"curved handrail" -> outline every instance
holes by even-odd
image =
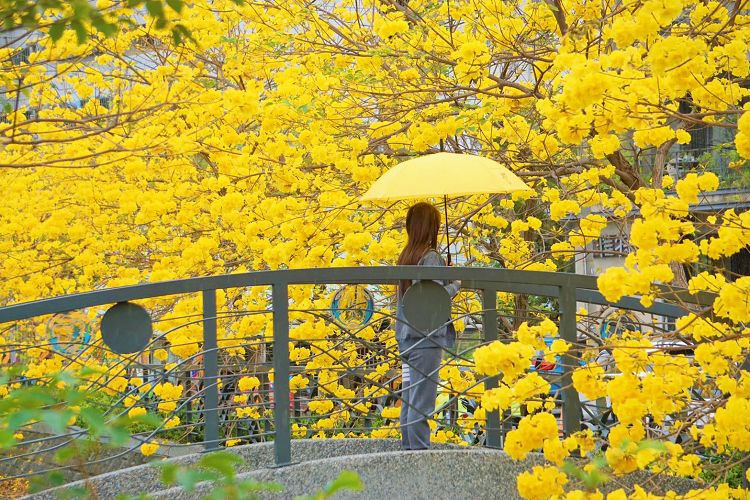
[[[346,267],[261,271],[181,279],[98,290],[0,307],[0,323],[22,320],[41,315],[59,313],[89,307],[120,302],[211,290],[242,287],[305,284],[330,284],[349,283],[394,284],[403,279],[438,279],[461,280],[464,289],[483,288],[490,284],[499,291],[557,296],[558,287],[568,287],[583,291],[581,300],[605,304],[610,304],[597,292],[596,277],[569,273],[518,270],[499,268],[428,267],[422,266],[383,266],[379,267]],[[670,316],[684,315],[684,309],[668,304],[655,304],[650,308],[639,307],[638,299],[625,300],[629,308]]]

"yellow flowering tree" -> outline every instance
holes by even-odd
[[[704,309],[686,303],[689,314],[678,322],[676,333],[695,355],[673,354],[655,329],[613,337],[596,346],[544,341],[557,335],[556,324],[537,318],[503,324],[512,342],[481,347],[473,357],[477,376],[450,369],[442,373],[450,390],[474,390],[481,404],[466,426],[483,422],[487,411],[523,409],[530,413],[507,438],[506,450],[516,458],[538,450],[555,466],[574,454],[585,458],[606,441],[606,464],[615,474],[647,469],[697,477],[697,448],[714,452],[747,451],[747,423],[728,418],[749,404],[742,361],[747,353],[748,279],[724,275],[718,263],[691,277],[684,267],[731,257],[750,245],[748,215],[730,211],[696,220],[694,209],[704,195],[723,185],[704,160],[678,182],[668,173],[675,147],[688,147],[696,132],[708,126],[726,130],[733,168],[741,172],[750,156],[748,97],[750,18],[743,1],[651,0],[632,2],[466,0],[242,2],[197,0],[168,15],[170,23],[131,25],[108,35],[85,23],[86,37],[53,28],[56,11],[44,12],[26,50],[17,44],[0,48],[0,84],[6,89],[0,151],[0,254],[1,305],[98,288],[203,275],[253,270],[393,263],[403,243],[403,206],[362,206],[356,200],[379,174],[405,157],[444,150],[485,155],[506,163],[536,189],[536,195],[465,198],[456,208],[451,228],[464,253],[482,265],[556,272],[586,253],[609,225],[622,225],[634,250],[599,279],[600,290],[609,301],[636,294],[644,305],[673,298],[667,284],[717,295]],[[335,373],[361,363],[363,354],[337,326],[309,313],[330,306],[329,289],[294,286],[290,358],[303,371],[292,380],[296,392],[315,382],[320,394],[307,408],[321,417],[308,429],[296,424],[295,435],[334,436],[353,419],[366,417],[397,365],[392,331],[364,329],[354,335],[376,345],[362,387],[352,390]],[[560,438],[550,413],[549,382],[528,368],[538,349],[552,360],[570,351],[586,362],[573,373],[573,387],[587,397],[608,399],[619,422],[605,439],[584,432]],[[219,347],[226,359],[250,357],[264,363],[263,346],[271,337],[267,289],[220,291]],[[199,365],[201,325],[183,320],[201,312],[199,296],[148,301],[164,335],[152,356],[171,367]],[[169,427],[182,395],[182,386],[146,384],[112,371],[104,385],[108,391],[150,397]],[[561,492],[568,482],[558,469],[537,468],[519,477],[519,492],[530,498],[550,493],[532,486],[542,480]],[[693,433],[692,450],[670,442],[659,450],[638,444],[650,436],[645,421]],[[245,378],[231,404],[238,418],[259,418],[250,396],[264,384]],[[38,377],[62,368],[60,355],[30,348],[27,376]],[[120,2],[103,2],[102,22],[141,15]],[[508,297],[500,305],[520,317],[529,299]],[[171,29],[176,21],[191,34],[193,42],[175,43]],[[481,310],[476,298],[468,293],[457,300],[464,313]],[[721,395],[695,410],[693,391]],[[498,387],[484,391],[480,376],[502,376]],[[81,363],[106,371],[109,361],[102,356]],[[138,398],[123,402],[135,414],[142,412]],[[31,337],[44,335],[43,325],[29,325]],[[392,436],[397,430],[388,422],[377,435]],[[395,420],[393,409],[379,409],[386,422]],[[273,380],[269,371],[245,376]],[[330,395],[351,403],[333,405]]]

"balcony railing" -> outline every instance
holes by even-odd
[[[745,189],[750,188],[750,178],[745,174],[746,168],[742,165],[748,163],[739,158],[734,150],[729,148],[721,149],[718,145],[704,148],[674,147],[668,154],[664,174],[669,175],[676,181],[681,179],[691,172],[699,174],[711,172],[717,175],[720,180],[720,189]],[[649,175],[654,163],[656,155],[655,149],[640,152],[638,162],[642,172]]]

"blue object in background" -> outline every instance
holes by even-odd
[[[563,373],[563,367],[560,361],[560,356],[555,356],[554,363],[551,363],[544,360],[544,354],[535,356],[530,370],[537,372],[548,380],[551,386],[550,393],[557,393],[561,388],[560,383],[553,380],[559,381]],[[544,342],[548,350],[550,348],[555,339],[551,337],[544,337]],[[579,366],[583,366],[587,363],[581,360],[579,362]]]
[[[619,335],[627,331],[634,332],[641,332],[641,328],[636,318],[632,315],[628,313],[622,314],[618,314],[614,313],[607,317],[602,323],[600,327],[600,335],[602,339],[607,339],[615,335]]]
[[[553,378],[558,379],[562,376],[563,368],[560,362],[560,356],[555,357],[554,363],[546,362],[543,355],[539,356],[536,356],[533,361],[531,369],[532,371],[536,371],[542,376],[546,378]],[[561,388],[561,386],[558,382],[550,381],[551,388],[550,393],[558,392]],[[550,337],[544,337],[544,341],[547,348],[550,349],[554,339]]]
[[[331,306],[331,313],[334,319],[341,325],[348,328],[354,328],[366,325],[373,318],[375,305],[372,293],[365,287],[361,285],[344,285],[334,295]]]
[[[47,327],[50,343],[55,350],[64,354],[68,354],[82,350],[90,342],[91,336],[91,326],[86,315],[80,312],[70,313],[56,314],[47,322]]]

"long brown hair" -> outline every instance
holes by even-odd
[[[419,202],[409,208],[406,218],[406,228],[408,240],[397,261],[397,265],[416,265],[429,249],[437,249],[437,241],[440,224],[440,213],[431,203]],[[411,280],[401,280],[399,287],[400,294],[402,297],[411,284]]]

